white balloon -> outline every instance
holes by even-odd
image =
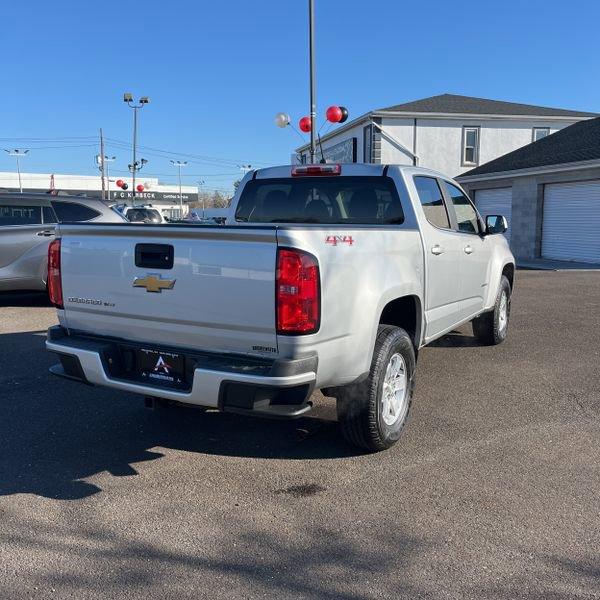
[[[149,190],[151,186],[149,182],[144,182],[144,186],[145,190]]]
[[[284,128],[289,125],[290,121],[290,117],[288,114],[284,113],[278,113],[275,117],[274,121],[277,126],[281,128]]]

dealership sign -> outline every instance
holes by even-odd
[[[111,190],[110,193],[110,200],[121,201],[132,201],[132,200],[148,202],[178,203],[180,200],[180,195],[176,192],[156,192],[152,191],[136,192],[134,197],[133,191]],[[189,193],[183,192],[181,196],[183,202],[194,202],[198,200],[198,193]]]
[[[322,149],[323,157],[327,163],[341,164],[344,163],[357,163],[357,137],[352,137],[336,144]],[[308,160],[308,154],[301,154],[301,163],[306,164]],[[317,161],[321,155],[321,147],[317,147]]]

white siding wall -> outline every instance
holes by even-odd
[[[480,145],[479,164],[483,164],[532,142],[532,127],[549,127],[552,134],[573,122],[531,121],[505,121],[497,119],[482,120],[470,119],[419,119],[417,121],[417,136],[416,153],[419,157],[419,166],[435,169],[454,177],[475,167],[473,166],[461,166],[463,126],[480,126]],[[413,147],[413,119],[384,119],[382,126],[397,140],[412,151]],[[412,164],[411,160],[386,136],[382,134],[382,162],[397,164]]]
[[[552,121],[446,118],[448,119],[417,118],[417,129],[416,153],[419,157],[419,166],[434,169],[454,177],[475,167],[461,165],[463,126],[480,126],[479,164],[483,164],[532,142],[532,131],[534,127],[549,128],[551,134],[571,124],[575,121],[562,122]],[[381,163],[386,164],[413,164],[412,156],[414,140],[414,118],[382,118],[382,127],[385,133],[381,133]],[[328,148],[352,137],[357,137],[357,162],[363,162],[363,128],[367,123],[364,122],[323,142],[323,148]],[[403,151],[401,146],[405,147],[409,152]]]
[[[414,119],[396,119],[384,118],[381,125],[385,133],[381,133],[381,162],[384,164],[399,164],[412,165],[413,161],[412,156],[401,149],[398,142],[412,153],[413,147]]]

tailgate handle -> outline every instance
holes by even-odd
[[[174,246],[166,244],[136,244],[135,249],[135,266],[144,268],[172,269],[174,262]]]

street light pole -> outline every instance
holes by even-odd
[[[316,88],[315,65],[315,43],[314,36],[315,32],[314,11],[314,0],[309,0],[309,57],[310,79],[310,115],[311,119],[310,142],[310,149],[311,163],[315,163],[316,149],[316,140],[315,136],[317,111],[316,110]]]
[[[14,156],[16,159],[20,192],[22,194],[23,192],[21,176],[20,165],[20,158],[25,155],[30,151],[28,150],[13,149],[15,150],[5,150],[10,156]]]
[[[110,203],[110,182],[109,167],[109,163],[114,161],[117,158],[114,156],[110,157],[106,156],[104,158],[106,175],[107,183],[107,199]]]
[[[183,204],[182,193],[181,172],[181,168],[187,165],[187,161],[180,161],[170,160],[171,163],[178,168],[179,185],[180,207],[180,216],[183,220]]]
[[[202,219],[204,222],[205,216],[205,200],[204,195],[202,191],[202,187],[205,183],[205,181],[203,180],[199,180],[198,183],[200,193],[202,200]]]
[[[141,166],[137,161],[136,153],[137,149],[137,115],[138,109],[142,109],[144,105],[149,103],[150,99],[145,96],[140,97],[138,105],[134,103],[133,95],[130,93],[124,93],[123,98],[124,102],[128,104],[129,107],[133,109],[133,162],[129,167],[132,174],[132,191],[134,204],[135,203],[136,189],[136,172],[148,161],[141,160]]]

